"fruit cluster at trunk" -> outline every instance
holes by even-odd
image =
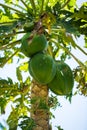
[[[29,72],[31,76],[32,76],[34,80],[40,84],[45,85],[47,85],[49,89],[53,92],[58,95],[67,95],[71,93],[72,91],[74,82],[73,77],[72,71],[70,67],[65,63],[61,61],[55,61],[53,58],[53,57],[46,53],[47,43],[47,42],[46,38],[44,34],[35,34],[32,39],[30,36],[31,36],[30,33],[27,33],[27,35],[26,33],[22,39],[22,44],[21,49],[24,54],[28,57],[30,58],[29,63]]]

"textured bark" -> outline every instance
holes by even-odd
[[[36,125],[33,130],[50,130],[49,119],[49,109],[45,109],[40,106],[42,104],[44,104],[40,102],[44,102],[48,107],[48,90],[47,86],[38,84],[37,82],[33,81],[32,80],[31,91],[31,118],[35,121]]]

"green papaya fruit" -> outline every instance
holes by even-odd
[[[47,45],[47,41],[45,35],[43,34],[37,35],[39,34],[34,35],[32,39],[29,40],[30,34],[31,33],[28,33],[24,35],[21,41],[22,45],[21,46],[21,52],[25,54],[27,57],[32,57],[35,53],[40,52],[46,49]]]
[[[29,62],[29,71],[31,75],[38,83],[43,84],[44,84],[44,85],[49,83],[54,77],[56,73],[56,66],[55,62],[51,56],[47,54],[42,53],[38,53],[32,57]]]
[[[60,61],[57,61],[56,64],[56,74],[52,81],[48,84],[48,86],[52,92],[53,91],[55,94],[60,95],[69,95],[72,91],[74,83],[74,80],[71,68],[65,63]]]

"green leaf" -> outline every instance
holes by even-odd
[[[71,43],[71,44],[75,49],[76,45],[76,44],[72,36],[71,35],[67,35],[67,37],[66,37],[68,42]]]
[[[87,49],[87,37],[86,35],[84,39],[85,41],[85,46]]]
[[[35,1],[34,0],[30,0],[32,8],[33,8],[35,15],[36,13],[36,8]]]
[[[16,23],[15,21],[10,23],[6,22],[8,23],[4,23],[2,24],[1,22],[0,27],[0,33],[2,33],[1,37],[5,37],[4,36],[3,34],[9,32],[7,33],[12,33],[15,28],[17,24],[17,21]]]
[[[19,90],[18,86],[19,88],[18,83],[13,83],[12,79],[10,78],[6,79],[8,80],[0,78],[0,95],[4,97],[5,97],[6,101],[8,102],[10,99],[11,101],[10,97],[14,97],[13,98],[17,95],[19,94]],[[3,101],[3,100],[2,99],[2,101]],[[4,102],[4,104],[5,104],[5,103]]]
[[[18,68],[22,71],[27,72],[28,70],[28,62],[25,62]]]
[[[4,114],[5,112],[5,106],[6,108],[7,100],[4,98],[0,97],[0,104],[1,114]]]
[[[53,7],[59,0],[49,0],[49,6]]]
[[[11,78],[9,76],[8,79],[9,84],[13,84],[13,82]]]
[[[18,68],[20,67],[16,68],[16,74],[17,78],[21,83],[22,81],[22,75],[20,69]]]
[[[10,4],[12,1],[13,0],[3,0],[7,3]]]
[[[61,128],[61,126],[57,126],[57,129],[60,130],[65,130]]]
[[[75,3],[76,5],[76,0],[69,0],[71,1],[67,4],[71,7],[74,7]]]
[[[35,128],[35,123],[33,119],[29,117],[25,116],[20,117],[21,121],[22,120],[19,125],[19,127],[23,128],[21,129],[24,130],[33,130],[34,126]]]
[[[9,130],[16,130],[17,128],[18,122],[19,114],[17,109],[12,108],[12,111],[9,116],[7,120],[7,122],[9,126]]]

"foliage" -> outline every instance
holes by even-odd
[[[57,126],[58,130],[64,130],[60,127],[62,126]]]
[[[21,123],[19,125],[22,129],[23,130],[33,130],[33,128],[35,125],[34,121],[32,121],[34,120],[29,117],[25,116],[24,117],[20,117],[20,119],[22,119]]]
[[[24,54],[22,54],[20,50],[22,37],[29,31],[30,35],[32,36],[38,32],[40,33],[44,33],[47,39],[48,43],[47,53],[48,53],[55,59],[63,60],[65,62],[67,59],[72,58],[78,63],[78,65],[73,71],[74,79],[77,83],[78,84],[76,93],[75,94],[79,93],[85,96],[87,96],[87,61],[84,63],[73,54],[72,53],[72,49],[77,49],[81,51],[85,56],[87,56],[87,52],[83,49],[81,48],[79,44],[76,43],[76,39],[80,37],[82,34],[84,37],[84,45],[83,45],[87,50],[87,2],[83,3],[81,7],[79,9],[76,4],[76,0],[29,0],[13,0],[15,1],[9,0],[3,0],[3,2],[0,2],[0,67],[3,68],[6,64],[10,64],[14,62],[14,59],[16,59],[19,65],[16,69],[16,71],[17,81],[15,82],[9,77],[6,79],[0,78],[0,104],[1,114],[3,114],[8,103],[11,103],[11,112],[7,120],[10,130],[12,129],[16,129],[19,123],[19,120],[22,116],[24,120],[21,122],[19,126],[23,129],[25,129],[24,123],[28,121],[29,121],[30,126],[32,124],[32,120],[27,116],[30,110],[30,93],[31,77],[29,76],[25,78],[27,79],[23,81],[23,73],[27,73],[28,67],[28,62]],[[31,22],[32,22],[34,26],[32,28],[31,26]],[[65,97],[70,100],[71,100],[71,97]],[[25,61],[21,64],[19,64],[23,60]],[[56,100],[56,104],[52,107],[55,108],[57,101]],[[61,129],[59,125],[58,129]],[[56,99],[51,97],[53,100]],[[31,120],[26,120],[29,118]],[[28,24],[28,26],[25,25]],[[24,28],[26,27],[27,29]]]

